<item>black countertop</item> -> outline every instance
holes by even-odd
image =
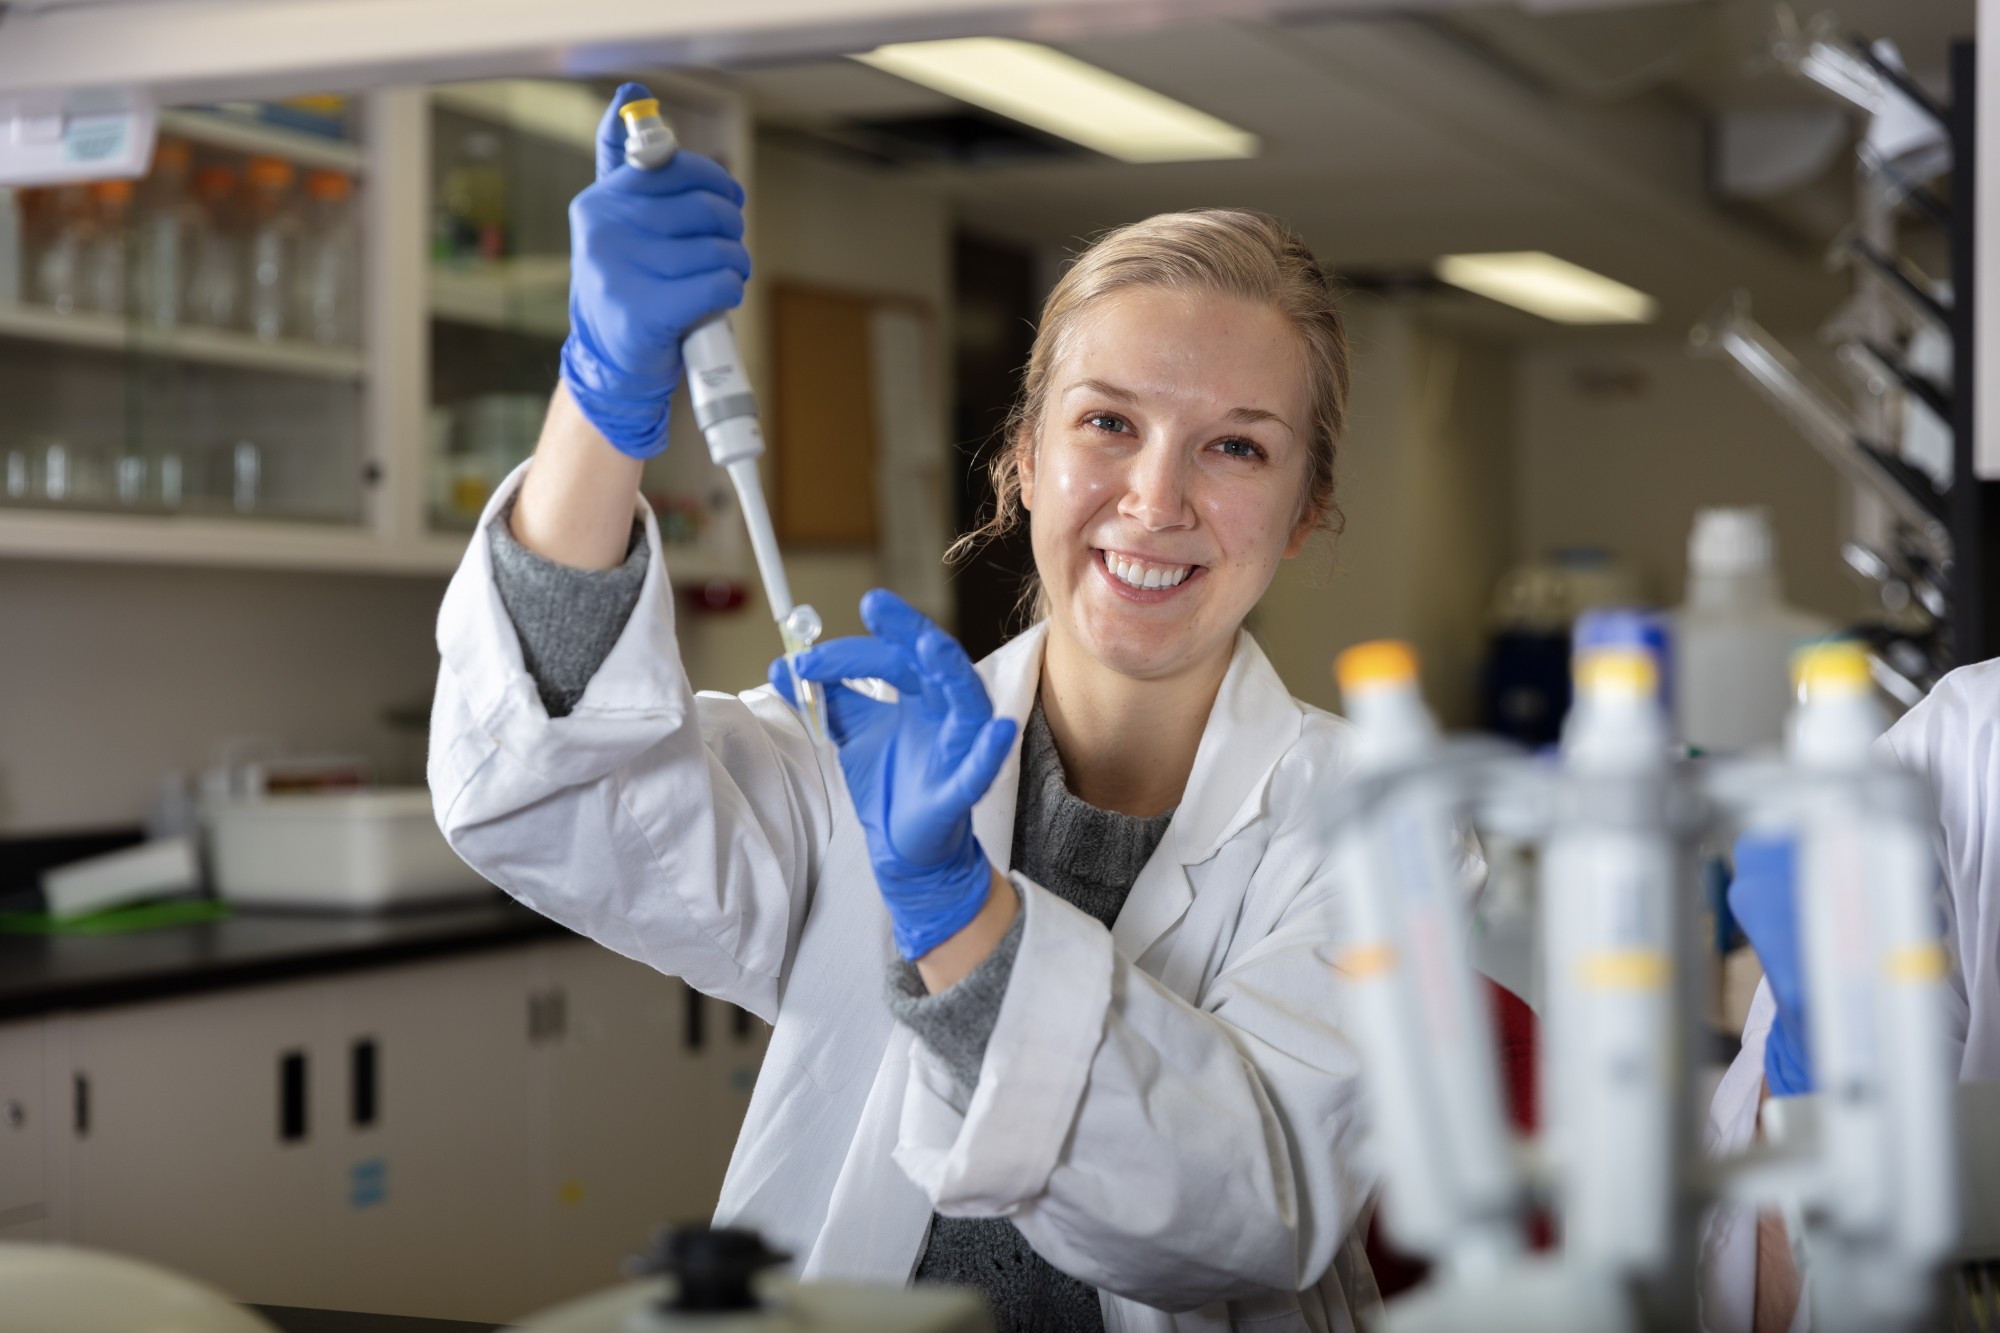
[[[0,1021],[62,1010],[110,1006],[451,955],[565,935],[567,930],[496,892],[491,899],[453,906],[378,914],[330,914],[240,910],[228,920],[120,935],[0,935]]]

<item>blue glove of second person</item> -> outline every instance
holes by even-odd
[[[971,828],[971,812],[1008,758],[1018,726],[1011,719],[995,718],[984,686],[960,644],[894,594],[878,588],[863,596],[860,612],[872,635],[833,640],[799,654],[798,674],[825,687],[828,727],[865,834],[878,885],[888,908],[898,952],[914,962],[969,923],[987,901],[993,871]],[[868,679],[887,681],[900,696],[891,703],[872,698],[841,682]],[[783,658],[772,663],[771,680],[789,701],[793,694]]]
[[[1773,1095],[1786,1096],[1813,1091],[1805,1015],[1805,1003],[1796,906],[1795,845],[1789,836],[1745,833],[1735,846],[1735,877],[1728,891],[1728,905],[1755,949],[1776,1003],[1777,1013],[1765,1047],[1766,1082]]]
[[[714,161],[685,149],[659,170],[638,170],[624,163],[625,130],[618,108],[651,94],[639,83],[625,83],[617,91],[598,128],[596,181],[571,200],[570,332],[561,351],[562,379],[580,410],[617,450],[633,457],[648,458],[664,450],[671,397],[682,372],[680,345],[684,334],[707,315],[739,305],[752,264],[743,246],[742,188]]]

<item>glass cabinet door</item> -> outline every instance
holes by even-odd
[[[340,97],[307,98],[165,112],[147,176],[0,193],[0,507],[277,520],[343,525],[363,522],[368,481],[362,450],[363,353],[360,346],[363,240],[356,213],[362,162],[358,106]]]
[[[512,80],[443,85],[431,89],[430,394],[428,518],[433,532],[468,531],[499,482],[531,452],[558,378],[560,348],[568,332],[569,201],[595,178],[595,130],[619,80],[568,81]],[[735,502],[726,476],[710,462],[682,392],[676,394],[670,434],[675,446],[647,465],[641,486],[660,519],[668,566],[678,581],[735,580],[748,565]],[[679,95],[650,80],[682,145],[735,166],[734,108],[702,97]]]

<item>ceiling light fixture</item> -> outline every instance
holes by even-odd
[[[1129,163],[1231,159],[1254,157],[1259,149],[1258,137],[1157,92],[1051,48],[1026,41],[1001,38],[971,38],[885,45],[853,59]]]
[[[1441,281],[1556,322],[1577,324],[1649,323],[1658,315],[1657,299],[1626,285],[1543,251],[1449,255],[1438,259],[1434,271]]]

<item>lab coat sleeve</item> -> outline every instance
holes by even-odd
[[[1753,1323],[1755,1289],[1757,1209],[1734,1204],[1720,1204],[1708,1211],[1701,1238],[1701,1322],[1705,1333],[1750,1333]],[[1704,1150],[1710,1158],[1725,1158],[1747,1150],[1755,1139],[1763,1089],[1764,1048],[1777,1010],[1767,981],[1760,981],[1748,1014],[1738,1054],[1725,1073],[1712,1099],[1703,1139]]]
[[[1118,955],[1103,925],[1018,874],[1026,920],[1021,946],[977,1084],[968,1098],[939,1061],[922,1050],[913,1064],[895,1159],[945,1215],[1010,1216],[1036,1250],[1062,1270],[1111,1293],[1168,1311],[1300,1290],[1319,1280],[1357,1217],[1373,1181],[1361,1166],[1356,1057],[1336,1025],[1339,1000],[1328,889],[1315,885],[1295,899],[1274,929],[1216,975],[1197,1008]]]
[[[491,552],[482,532],[470,545],[445,595],[437,628],[441,665],[433,710],[428,775],[438,824],[463,859],[523,903],[608,947],[772,1020],[786,966],[830,835],[830,804],[825,773],[800,721],[770,689],[732,695],[692,693],[679,658],[669,583],[660,561],[650,563],[637,604],[617,641],[568,716],[551,718],[541,700],[494,582]],[[510,499],[522,474],[517,469],[491,501],[481,527]],[[640,505],[649,549],[661,550],[656,520]]]

